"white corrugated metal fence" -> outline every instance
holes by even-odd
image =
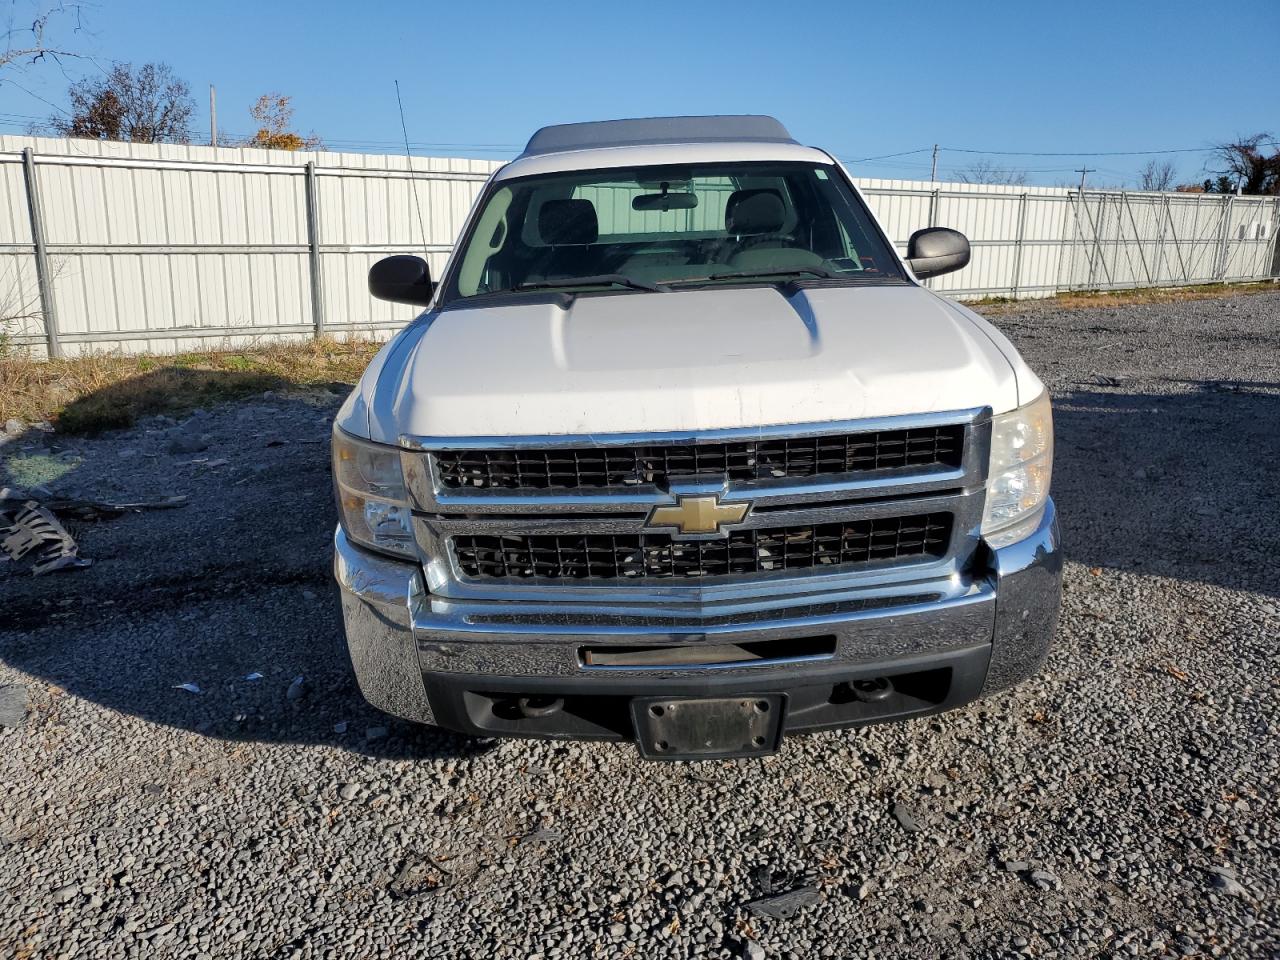
[[[257,339],[336,335],[385,336],[412,318],[416,308],[372,300],[366,289],[369,264],[384,254],[425,249],[437,276],[483,182],[501,163],[479,160],[132,144],[0,136],[0,346],[57,354],[96,349],[160,352],[238,345]],[[956,297],[1053,295],[1057,291],[1266,279],[1274,274],[1280,198],[1116,192],[875,180],[856,181],[900,250],[913,230],[934,224],[966,233],[974,247],[972,263],[960,272],[931,281],[935,289]]]

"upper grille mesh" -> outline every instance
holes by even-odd
[[[450,489],[581,489],[664,483],[671,477],[721,477],[737,481],[852,473],[908,467],[959,466],[962,460],[965,428],[961,424],[808,437],[765,439],[699,444],[662,444],[610,447],[443,451],[435,454],[440,484]]]
[[[949,543],[952,525],[951,513],[932,513],[914,516],[878,518],[769,529],[736,529],[725,538],[710,540],[678,539],[669,534],[629,534],[454,536],[451,545],[462,573],[472,578],[625,579],[679,579],[749,574],[943,555]]]

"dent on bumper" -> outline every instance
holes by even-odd
[[[658,642],[712,637],[729,642],[830,633],[838,637],[836,658],[812,666],[825,672],[844,664],[852,671],[863,665],[990,644],[990,659],[982,693],[994,693],[1034,673],[1045,659],[1057,622],[1063,568],[1055,509],[1050,500],[1036,528],[1021,540],[990,552],[989,574],[937,601],[753,624],[695,628],[689,632],[669,625],[641,631],[600,633],[581,625],[531,633],[496,624],[476,625],[433,616],[419,566],[378,556],[351,544],[340,529],[335,536],[335,575],[341,590],[348,646],[361,691],[374,706],[394,715],[429,723],[435,719],[423,681],[423,673],[488,674],[496,677],[586,678],[578,658],[578,645],[590,642]],[[661,680],[662,672],[619,670],[589,678],[603,684]],[[685,680],[699,676],[699,671],[684,669],[668,677]],[[793,668],[798,681],[808,672],[809,664],[798,664]],[[727,671],[708,668],[703,676]],[[750,667],[732,670],[755,675]]]

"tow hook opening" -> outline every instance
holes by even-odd
[[[526,718],[541,718],[550,716],[560,711],[564,705],[564,699],[560,697],[540,695],[529,695],[517,698],[516,704],[520,715]]]
[[[872,678],[862,678],[851,681],[846,684],[848,694],[850,698],[869,703],[883,701],[893,694],[894,688],[892,681],[886,677],[876,677]]]
[[[495,715],[506,720],[517,720],[540,719],[550,717],[561,711],[564,706],[564,698],[558,696],[531,694],[528,695],[508,696],[492,702],[492,710]]]

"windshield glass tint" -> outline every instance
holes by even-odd
[[[805,163],[738,163],[614,169],[530,177],[498,184],[489,195],[461,251],[448,298],[559,287],[571,290],[579,279],[583,288],[665,285],[749,282],[752,275],[826,275],[856,281],[903,280],[903,274],[863,205],[836,168]]]

